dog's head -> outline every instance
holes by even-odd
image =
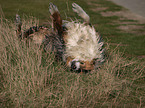
[[[101,39],[99,34],[95,31],[94,27],[87,25],[86,25],[79,23],[72,22],[68,22],[65,27],[68,29],[66,30],[67,34],[64,37],[66,47],[65,56],[66,62],[68,67],[69,67],[73,70],[93,70],[96,65],[98,65],[97,61],[98,62],[102,62],[104,60],[104,56],[103,55],[104,51],[102,47],[103,46],[103,42],[101,42]]]
[[[67,66],[70,67],[71,70],[77,71],[81,70],[82,72],[82,70],[89,71],[94,69],[95,65],[96,61],[95,63],[96,60],[95,59],[91,61],[82,61],[78,59],[74,59],[70,57],[68,57],[66,61]]]

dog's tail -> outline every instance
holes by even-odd
[[[53,23],[53,27],[55,31],[56,30],[60,36],[63,34],[62,21],[60,14],[58,10],[58,9],[54,4],[50,3],[49,6],[49,12],[50,12]]]
[[[22,24],[20,17],[17,13],[16,16],[16,20],[15,18],[16,28],[16,35],[20,38],[22,34],[21,28]]]
[[[84,19],[84,23],[85,22],[88,24],[90,24],[90,17],[88,15],[78,4],[74,3],[72,4],[73,8],[72,8],[74,12],[76,12],[80,17]]]

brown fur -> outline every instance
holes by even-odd
[[[82,61],[83,64],[80,64],[80,68],[84,70],[93,70],[94,68],[94,66],[93,61],[89,62],[90,61]]]
[[[62,24],[62,20],[59,13],[57,12],[56,12],[52,15],[53,25],[55,30],[57,30],[58,34],[61,35],[63,34]]]

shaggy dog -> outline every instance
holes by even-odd
[[[36,42],[37,43],[42,44],[42,42],[45,46],[45,50],[49,50],[48,49],[56,53],[57,58],[62,59],[66,64],[69,67],[73,70],[81,71],[81,72],[85,70],[92,70],[100,66],[105,60],[104,54],[103,43],[99,33],[96,32],[94,28],[90,23],[90,18],[86,13],[80,6],[75,3],[72,4],[73,10],[75,12],[84,20],[84,23],[83,23],[76,21],[62,21],[60,14],[57,7],[54,4],[50,3],[49,6],[49,10],[51,15],[52,21],[52,28],[54,29],[50,29],[43,27],[32,27],[24,32],[22,34],[21,29],[21,23],[19,15],[16,15],[17,32],[17,36],[21,38],[22,39],[26,38],[30,38]]]

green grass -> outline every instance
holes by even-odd
[[[1,6],[6,17],[4,18],[2,16],[0,23],[0,80],[1,78],[0,89],[1,92],[0,97],[0,106],[5,107],[49,107],[66,107],[68,108],[85,107],[141,107],[145,106],[145,95],[144,88],[145,90],[144,81],[145,63],[140,61],[133,58],[128,59],[125,55],[133,56],[144,55],[144,51],[143,46],[144,44],[143,35],[137,36],[135,34],[119,32],[121,31],[116,28],[120,25],[116,24],[112,25],[110,23],[115,20],[119,20],[119,17],[104,17],[99,13],[93,12],[90,8],[94,8],[86,3],[90,0],[84,2],[83,0],[75,1],[70,0],[68,3],[69,10],[67,7],[67,1],[51,1],[54,3],[58,6],[63,18],[66,19],[65,12],[68,17],[77,17],[76,14],[72,13],[71,7],[71,3],[75,2],[81,5],[87,12],[90,15],[92,24],[97,24],[96,28],[101,34],[105,41],[108,39],[111,43],[121,43],[130,45],[125,47],[125,51],[123,46],[115,47],[118,45],[108,45],[108,41],[106,43],[106,47],[110,56],[109,58],[103,66],[97,70],[87,74],[79,74],[69,71],[63,63],[55,61],[53,53],[48,52],[44,53],[40,46],[34,44],[33,42],[29,43],[29,48],[26,44],[24,40],[20,42],[17,38],[15,34],[15,25],[13,21],[16,13],[21,14],[23,21],[23,30],[28,28],[39,23],[37,19],[39,19],[41,25],[43,21],[47,21],[49,16],[48,9],[48,4],[50,1],[44,0],[40,2],[40,0],[19,1],[13,0],[14,1],[9,0],[5,1],[0,0]],[[117,11],[123,9],[120,7],[115,5],[108,1],[102,0],[98,0],[93,3],[97,3],[102,6],[109,7],[107,11]],[[37,18],[23,16],[22,14],[35,16]],[[10,19],[7,21],[5,18]]]

